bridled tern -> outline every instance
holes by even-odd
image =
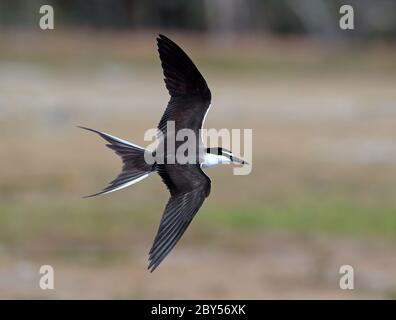
[[[120,156],[123,162],[122,172],[101,192],[88,196],[91,197],[116,191],[132,185],[146,178],[153,173],[158,173],[167,187],[171,196],[164,210],[156,236],[149,254],[149,262],[148,269],[153,272],[173,248],[182,236],[210,192],[211,186],[211,180],[201,169],[228,163],[248,164],[245,161],[234,156],[231,151],[220,147],[214,148],[204,148],[200,132],[211,103],[211,93],[205,80],[192,61],[180,47],[164,35],[159,35],[157,42],[166,87],[171,97],[166,109],[159,123],[160,143],[155,151],[150,151],[134,144],[106,133],[84,127],[82,128],[96,133],[108,142],[107,146]],[[179,161],[175,151],[185,142],[176,140],[172,145],[168,142],[168,137],[175,134],[184,129],[188,129],[195,133],[193,153],[188,155],[190,161]],[[173,122],[173,127],[169,127],[168,122]],[[147,159],[155,159],[148,162]]]

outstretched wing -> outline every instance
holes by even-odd
[[[165,83],[171,97],[167,107],[159,123],[158,127],[166,136],[166,127],[167,121],[175,121],[175,126],[176,132],[181,129],[188,128],[194,130],[197,134],[202,125],[206,114],[209,108],[211,99],[211,93],[205,80],[192,61],[182,49],[170,39],[163,35],[159,35],[157,39],[158,49],[165,79]]]
[[[176,165],[158,165],[158,172],[171,193],[171,197],[168,202],[164,211],[157,234],[149,254],[149,264],[148,268],[153,272],[174,247],[183,234],[202,205],[205,199],[210,194],[211,180],[204,174],[199,165]]]
[[[193,130],[196,134],[197,139],[201,139],[199,132],[202,126],[205,116],[210,106],[211,94],[205,80],[187,54],[177,45],[167,37],[160,35],[157,39],[158,49],[165,78],[165,83],[171,97],[167,107],[159,123],[158,128],[165,135],[170,134],[167,125],[167,121],[174,121],[176,134],[179,130],[187,128]],[[157,164],[157,171],[170,192],[171,196],[165,208],[156,237],[149,254],[149,268],[153,272],[174,247],[182,236],[210,192],[211,182],[201,169],[199,164],[179,164]],[[181,142],[176,142],[176,148]]]

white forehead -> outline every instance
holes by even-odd
[[[222,154],[229,155],[233,155],[231,151],[223,149],[222,150]]]

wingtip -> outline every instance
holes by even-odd
[[[165,44],[172,45],[176,45],[170,38],[160,33],[161,34],[158,34],[157,38],[156,38],[158,46],[162,43]]]
[[[157,43],[160,43],[163,39],[164,36],[162,34],[158,34],[157,38],[156,36]]]
[[[153,274],[153,271],[157,268],[159,264],[156,264],[154,260],[150,260],[149,264],[147,268],[151,274],[152,272]]]

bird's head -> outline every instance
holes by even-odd
[[[219,156],[220,156],[224,159],[223,163],[235,163],[245,165],[245,164],[248,165],[249,163],[235,156],[231,151],[221,147],[218,147],[214,148],[207,148],[207,153],[213,154]]]

